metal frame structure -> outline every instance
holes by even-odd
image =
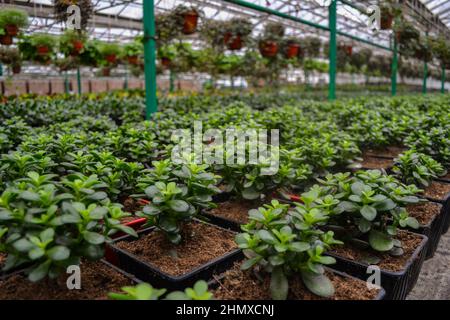
[[[329,100],[336,99],[337,53],[338,37],[342,37],[382,51],[392,56],[391,94],[395,95],[397,91],[397,72],[399,51],[395,39],[388,31],[373,32],[366,26],[367,8],[378,3],[378,0],[331,0],[329,7],[321,5],[327,1],[319,0],[93,0],[94,13],[89,22],[89,35],[101,40],[128,41],[138,35],[144,34],[145,42],[145,70],[147,105],[146,113],[148,119],[157,109],[156,86],[156,68],[155,63],[156,53],[154,16],[159,12],[164,12],[179,4],[188,3],[194,4],[206,12],[207,17],[222,20],[238,15],[248,18],[255,26],[255,32],[259,32],[262,28],[261,24],[266,20],[273,20],[283,23],[292,35],[301,30],[302,34],[314,33],[330,42],[329,67]],[[450,0],[402,0],[407,15],[412,17],[425,28],[420,28],[434,34],[444,34],[450,38]],[[53,19],[53,0],[32,0],[28,1],[8,0],[0,0],[0,7],[8,6],[19,7],[27,11],[31,18],[31,26],[29,32],[42,32],[57,34],[62,32],[63,26]],[[78,93],[82,93],[81,82],[81,73],[77,69],[78,81]],[[442,67],[442,91],[445,91],[445,69]],[[426,93],[427,83],[425,74],[423,81],[423,92]],[[172,88],[175,74],[171,74],[170,81]],[[428,72],[428,65],[424,62],[424,72]]]

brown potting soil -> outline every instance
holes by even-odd
[[[377,158],[373,157],[366,156],[361,163],[361,164],[363,168],[372,169],[386,169],[392,167],[394,163],[392,159]]]
[[[178,245],[171,244],[162,232],[154,231],[141,236],[138,240],[128,241],[121,241],[116,244],[118,247],[131,253],[141,260],[147,262],[163,272],[173,276],[177,276],[185,274],[194,269],[237,248],[234,238],[234,233],[206,224],[198,222],[191,222],[184,226],[182,232],[182,242]]]
[[[406,150],[406,148],[398,146],[389,146],[389,147],[377,149],[369,149],[364,152],[365,155],[370,156],[377,156],[395,158],[404,151]]]
[[[224,273],[224,278],[220,280],[220,285],[213,292],[214,298],[220,300],[270,300],[270,277],[268,274],[260,280],[252,271],[244,271],[240,270],[240,264],[236,263],[233,268]],[[380,289],[370,290],[368,289],[365,282],[357,279],[349,278],[330,272],[326,272],[334,286],[335,290],[335,294],[330,298],[324,298],[313,294],[305,287],[300,277],[296,276],[289,279],[289,289],[288,300],[370,300],[376,298]]]
[[[450,180],[450,173],[449,173],[444,176],[439,178],[442,178],[440,179]]]
[[[140,210],[142,206],[142,205],[139,204],[137,200],[129,197],[123,201],[123,211],[125,212],[134,213]]]
[[[212,209],[208,212],[213,215],[218,216],[230,220],[243,224],[248,223],[248,211],[252,209],[256,209],[263,204],[259,201],[230,200],[222,203],[219,203],[217,208]],[[270,202],[268,199],[266,203]]]
[[[85,262],[80,265],[81,277],[81,290],[68,290],[66,280],[69,275],[64,274],[59,278],[55,280],[45,279],[36,283],[30,282],[24,274],[15,274],[7,277],[0,281],[0,300],[100,300],[107,299],[108,292],[120,292],[122,287],[127,286],[134,285],[133,281],[101,262]]]
[[[0,253],[0,270],[1,270],[3,266],[6,261],[7,255],[3,253]]]
[[[422,203],[408,205],[406,209],[410,216],[416,218],[420,224],[420,225],[424,226],[430,224],[434,217],[439,215],[441,211],[442,206],[440,204],[431,202],[424,202]]]
[[[450,193],[450,184],[448,183],[443,183],[435,181],[433,181],[430,185],[429,187],[425,188],[423,195],[432,199],[445,200],[446,196]]]
[[[393,256],[388,253],[383,253],[368,249],[361,249],[350,243],[346,243],[344,246],[333,249],[331,252],[347,259],[359,262],[363,262],[367,256],[378,257],[381,261],[377,265],[381,269],[393,272],[396,272],[404,270],[408,261],[421,243],[422,239],[419,235],[405,231],[400,231],[396,237],[396,238],[402,242],[402,247],[404,251],[404,254],[400,256]]]

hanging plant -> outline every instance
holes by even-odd
[[[322,44],[321,40],[319,38],[315,37],[307,37],[302,40],[302,46],[304,49],[306,57],[307,56],[311,58],[315,58],[319,57]]]
[[[159,48],[157,53],[159,58],[160,58],[161,64],[164,68],[170,68],[172,61],[176,58],[177,54],[177,51],[174,45],[168,45],[160,48]]]
[[[21,64],[19,63],[15,63],[11,65],[11,69],[13,73],[13,74],[17,74],[21,73]]]
[[[123,49],[123,53],[125,58],[130,65],[138,65],[141,58],[143,54],[143,45],[141,40],[139,39],[135,39],[134,41],[125,45]]]
[[[102,43],[99,48],[100,53],[105,61],[110,65],[114,65],[118,63],[118,58],[121,54],[121,47],[116,43]]]
[[[398,42],[401,46],[408,46],[408,44],[412,41],[418,41],[420,37],[420,33],[412,24],[407,21],[403,19],[401,19],[397,24],[396,22],[394,29],[396,38]]]
[[[414,56],[416,58],[422,61],[430,62],[431,61],[433,57],[432,52],[428,45],[428,44],[422,42],[418,42],[415,49]]]
[[[42,34],[33,34],[30,39],[31,39],[31,43],[36,49],[37,54],[40,56],[46,56],[52,53],[54,49],[56,42],[56,41],[55,37],[50,35],[41,33]]]
[[[16,48],[12,48],[2,47],[4,48],[0,48],[0,62],[6,65],[10,66],[13,73],[16,74],[20,73],[21,69],[21,56],[19,50]]]
[[[84,43],[84,47],[81,53],[78,55],[78,59],[81,65],[93,67],[97,67],[102,60],[103,59],[99,49],[100,44],[98,41],[94,40],[92,41],[87,41]]]
[[[11,37],[15,37],[18,35],[21,28],[26,28],[28,25],[28,15],[25,11],[17,9],[2,9],[0,12],[0,29],[4,30],[4,34]]]
[[[156,15],[155,19],[156,37],[156,41],[158,46],[170,43],[174,39],[179,35],[179,26],[178,21],[172,12],[164,13]]]
[[[87,39],[86,35],[82,32],[71,30],[66,30],[60,38],[59,40],[60,50],[66,57],[71,56],[79,56],[84,50],[84,44]]]
[[[93,13],[93,5],[91,0],[53,0],[54,6],[55,17],[56,21],[64,23],[69,20],[71,13],[68,13],[67,10],[71,5],[76,5],[80,8],[80,12],[81,16],[80,26],[82,30],[86,30],[87,24],[89,19]]]
[[[299,42],[298,38],[294,37],[289,37],[291,38],[287,38],[284,42],[284,53],[286,58],[289,59],[297,58],[299,56],[301,48]]]
[[[435,38],[430,39],[430,44],[432,53],[434,57],[440,61],[443,66],[450,66],[450,41],[449,41],[445,38],[441,36],[442,37]]]
[[[42,33],[38,33],[27,36],[21,37],[20,41],[18,45],[19,49],[24,60],[38,62],[44,64],[49,64],[55,55],[55,47],[57,42],[54,36]]]
[[[233,18],[225,23],[224,32],[222,36],[224,45],[230,50],[234,51],[241,50],[245,46],[249,39],[249,35],[251,34],[253,27],[252,23],[246,19],[238,18]]]
[[[383,1],[379,1],[380,13],[380,29],[383,30],[390,30],[392,27],[394,19],[395,18],[401,15],[402,11],[401,3],[400,5],[397,0],[381,0]]]
[[[200,13],[198,9],[192,6],[179,5],[174,9],[173,14],[174,18],[178,19],[179,23],[179,28],[181,25],[181,32],[186,35],[194,34],[197,30]]]
[[[67,71],[72,69],[76,69],[79,63],[78,63],[77,59],[71,56],[69,56],[55,61],[55,65],[59,68],[60,71]]]
[[[13,41],[13,37],[9,35],[4,34],[5,32],[4,30],[0,30],[0,44],[7,46],[8,46],[12,45]]]
[[[283,25],[279,23],[271,22],[265,25],[263,34],[259,40],[259,49],[262,56],[269,58],[274,58],[278,53],[279,49],[279,45],[283,38],[285,33],[285,29]]]

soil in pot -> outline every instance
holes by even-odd
[[[1,270],[2,269],[4,264],[6,261],[7,255],[3,253],[0,253],[0,272]]]
[[[21,300],[96,300],[107,299],[108,292],[121,292],[121,287],[134,285],[133,281],[106,264],[101,262],[85,262],[80,265],[81,275],[81,290],[68,290],[66,282],[68,274],[64,274],[56,280],[45,280],[35,283],[30,282],[23,273],[14,274],[6,277],[0,281],[0,300],[10,300],[14,299]]]
[[[128,59],[128,63],[132,65],[137,65],[138,63],[138,56],[129,56]]]
[[[195,268],[200,266],[233,250],[237,249],[237,245],[234,241],[234,234],[226,230],[220,229],[208,224],[196,222],[191,222],[184,226],[182,232],[182,241],[179,245],[175,245],[169,242],[163,233],[156,231],[141,235],[140,239],[133,241],[122,241],[115,243],[118,247],[131,253],[141,260],[152,265],[165,273],[174,276],[179,276],[187,273]]]
[[[233,268],[224,273],[219,285],[213,292],[214,298],[220,300],[271,300],[270,291],[270,277],[267,276],[262,279],[258,279],[252,271],[244,271],[240,270],[240,264],[236,263]],[[379,289],[375,290],[369,290],[364,281],[352,278],[348,278],[328,271],[327,274],[335,288],[335,295],[328,299],[317,296],[310,292],[304,285],[300,277],[296,276],[289,278],[289,284],[290,288],[288,298],[290,300],[371,300],[376,298],[379,293]]]
[[[450,180],[450,173],[448,173],[448,174],[442,177],[438,177],[441,179],[448,180]]]
[[[217,208],[212,209],[207,212],[212,215],[227,219],[241,224],[245,224],[248,223],[248,211],[251,209],[256,209],[262,205],[261,201],[232,200],[221,203],[219,203]],[[266,201],[270,202],[269,200]]]
[[[446,183],[436,182],[438,181],[433,181],[430,185],[430,186],[424,189],[423,195],[429,198],[434,199],[441,200],[445,200],[448,195],[450,192],[450,184]]]
[[[404,151],[406,150],[406,148],[399,146],[391,146],[384,148],[370,149],[366,150],[365,155],[370,156],[386,157],[391,158],[395,158]]]
[[[420,225],[424,226],[428,225],[432,221],[434,217],[438,216],[441,212],[441,205],[431,202],[425,202],[423,203],[415,204],[407,206],[407,210],[410,216],[416,218],[420,224]]]
[[[361,263],[367,263],[367,259],[370,257],[376,257],[380,259],[380,261],[377,265],[380,269],[393,272],[398,272],[404,270],[408,261],[422,242],[422,237],[411,232],[403,231],[399,231],[396,239],[400,240],[402,243],[404,254],[400,256],[393,256],[387,253],[378,252],[369,248],[364,249],[352,243],[347,242],[344,246],[333,249],[331,252],[344,258]]]
[[[368,169],[387,169],[393,166],[393,160],[389,159],[370,157],[371,156],[366,156],[361,163],[362,167]]]
[[[43,56],[47,55],[49,52],[49,48],[46,46],[37,46],[36,50],[37,50],[38,55]]]

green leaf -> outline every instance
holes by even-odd
[[[417,221],[418,220],[412,217],[407,217],[405,221],[408,226],[413,229],[418,229],[420,226],[419,222]]]
[[[259,198],[261,194],[261,193],[257,191],[253,188],[247,188],[242,191],[242,197],[247,200],[255,200]]]
[[[362,215],[366,220],[371,221],[372,221],[376,218],[377,214],[377,210],[375,208],[365,205],[360,209],[361,216]]]
[[[329,298],[333,296],[335,292],[334,286],[331,281],[326,275],[322,274],[316,274],[312,272],[306,271],[301,272],[302,279],[306,287],[313,293],[321,297]]]
[[[375,250],[382,252],[390,251],[393,247],[394,246],[394,242],[392,238],[388,235],[379,231],[375,230],[371,230],[369,234],[369,242],[372,248]]]
[[[271,296],[273,300],[286,300],[288,296],[288,288],[289,290],[288,280],[281,267],[277,267],[275,268],[274,268],[271,275],[271,279],[270,286]]]
[[[189,205],[186,201],[180,200],[172,200],[168,203],[171,209],[177,212],[187,212],[189,209]]]
[[[49,269],[51,265],[51,260],[47,260],[29,273],[28,278],[31,282],[36,282],[45,278],[48,273]]]
[[[277,243],[276,239],[269,231],[265,230],[259,230],[258,233],[259,238],[265,242],[272,244],[276,244]]]
[[[94,232],[86,231],[83,234],[83,238],[88,242],[94,245],[98,245],[104,243],[105,241],[105,237],[102,235]]]
[[[59,261],[66,260],[70,255],[70,251],[67,247],[63,246],[56,246],[52,248],[47,252],[47,253],[50,258],[55,261]]]
[[[247,270],[249,269],[259,262],[262,258],[261,256],[257,256],[250,259],[245,260],[242,264],[241,266],[241,270]]]

